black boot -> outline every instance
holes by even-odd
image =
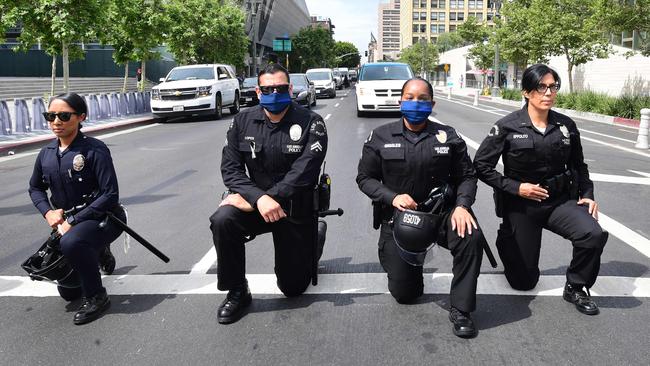
[[[573,285],[567,282],[564,289],[563,296],[564,300],[573,303],[578,311],[585,314],[590,315],[595,315],[599,313],[598,305],[591,299],[588,288],[586,294],[582,285]]]
[[[225,300],[221,304],[218,309],[218,315],[217,313],[218,322],[222,324],[228,324],[233,323],[240,319],[244,314],[245,310],[252,302],[252,297],[247,284],[246,285],[230,290],[227,295]]]
[[[111,275],[115,269],[116,263],[115,258],[110,250],[110,245],[107,245],[100,255],[99,262],[99,267],[102,274],[107,275]]]
[[[81,306],[74,316],[74,324],[79,325],[88,323],[95,320],[106,310],[110,307],[110,300],[105,290],[91,297],[83,297]]]
[[[449,319],[453,324],[453,332],[456,336],[464,338],[471,338],[477,336],[477,330],[471,318],[469,313],[463,312],[459,310],[452,306],[449,311]]]

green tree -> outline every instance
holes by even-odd
[[[494,36],[492,35],[492,31],[486,24],[478,22],[474,17],[470,17],[467,21],[458,27],[457,32],[466,43],[474,45],[469,50],[468,56],[474,63],[477,68],[483,70],[493,68],[495,52]],[[483,81],[485,85],[487,73],[483,73]]]
[[[650,0],[636,0],[632,2],[625,0],[600,0],[599,17],[605,20],[606,27],[608,31],[617,32],[619,33],[636,31],[638,35],[639,47],[640,52],[645,56],[650,56]]]
[[[15,18],[18,12],[18,10],[24,1],[22,0],[4,0],[0,2],[0,42],[4,42],[5,34],[7,28],[15,25],[16,23]]]
[[[74,59],[83,58],[84,54],[78,44],[85,41],[97,39],[97,31],[103,28],[103,23],[106,18],[106,11],[108,4],[108,0],[33,0],[22,4],[17,11],[15,19],[22,25],[22,32],[19,38],[19,50],[26,50],[35,44],[39,43],[46,53],[53,56],[53,69],[52,73],[53,83],[55,78],[55,61],[57,55],[62,55],[63,65],[64,91],[69,91],[69,62]],[[52,85],[52,93],[54,90],[54,85]]]
[[[111,44],[114,49],[113,58],[117,64],[125,65],[123,92],[125,92],[128,78],[128,66],[130,60],[141,60],[142,82],[139,87],[143,90],[146,77],[146,61],[160,57],[154,49],[162,43],[163,33],[167,23],[162,9],[163,5],[162,0],[112,0],[108,12],[108,26],[105,35],[105,42]]]
[[[166,5],[166,12],[169,20],[165,34],[165,41],[169,50],[180,64],[203,63],[224,63],[240,67],[244,67],[244,58],[247,52],[249,41],[244,31],[245,15],[243,9],[232,1],[224,0],[169,0]]]
[[[504,5],[505,26],[507,30],[499,32],[499,40],[504,46],[510,60],[521,58],[528,52],[528,60],[544,60],[549,56],[565,56],[568,66],[569,92],[573,91],[573,81],[572,72],[574,67],[585,63],[595,58],[607,57],[609,50],[608,41],[603,37],[604,32],[602,21],[599,17],[599,6],[598,2],[579,0],[514,0]],[[518,46],[514,45],[519,42]]]
[[[532,25],[529,17],[533,15],[529,7],[529,1],[510,1],[504,3],[501,9],[502,19],[497,20],[496,35],[500,49],[500,57],[517,65],[525,67],[530,63],[544,62],[548,62],[548,57],[545,37],[539,37],[535,32],[530,32],[528,28]]]
[[[335,42],[328,31],[322,28],[313,28],[308,26],[299,30],[299,32],[292,36],[292,46],[293,50],[290,55],[291,65],[300,65],[301,70],[318,67],[322,67],[333,64],[335,52]]]
[[[351,68],[356,68],[360,63],[360,57],[359,52],[356,46],[349,42],[338,41],[335,45],[335,49],[334,53],[336,58],[336,62],[337,66]]]
[[[403,50],[399,61],[409,64],[414,71],[418,71],[422,77],[428,77],[434,70],[438,64],[439,60],[438,50],[434,44],[425,41],[421,41],[410,46]]]
[[[456,48],[466,45],[465,41],[458,32],[447,32],[439,35],[435,44],[437,49],[439,53],[443,53]]]

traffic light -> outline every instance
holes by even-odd
[[[365,51],[365,57],[368,57],[368,51]]]

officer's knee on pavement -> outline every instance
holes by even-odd
[[[393,285],[389,284],[389,290],[391,294],[398,303],[403,304],[410,304],[412,303],[423,294],[423,286],[411,285],[406,285],[398,283]]]
[[[527,291],[533,289],[537,284],[539,280],[540,275],[538,270],[531,270],[526,274],[510,274],[506,273],[506,278],[508,282],[513,289],[523,291]]]
[[[309,285],[310,281],[310,277],[305,281],[285,281],[281,282],[279,279],[277,282],[278,287],[286,297],[295,297],[303,294]]]

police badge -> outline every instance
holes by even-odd
[[[447,140],[447,135],[445,131],[441,130],[439,130],[437,135],[435,135],[437,139],[440,143],[445,143]]]
[[[289,131],[290,138],[294,141],[299,141],[302,134],[302,129],[300,125],[296,124],[292,125]]]
[[[565,138],[568,138],[569,136],[569,132],[567,127],[563,125],[562,124],[559,128]]]
[[[83,169],[85,165],[85,159],[83,155],[82,154],[78,154],[74,156],[72,165],[73,169],[74,170],[78,172],[82,170],[84,170]]]

